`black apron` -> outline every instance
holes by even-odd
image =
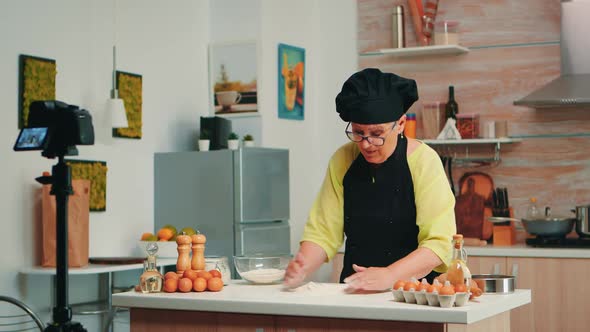
[[[418,247],[418,227],[416,223],[416,210],[413,184],[410,170],[407,161],[407,139],[399,135],[397,146],[393,154],[383,163],[376,167],[368,163],[361,153],[354,161],[343,178],[344,196],[344,231],[347,237],[346,242],[343,269],[340,278],[340,283],[347,277],[354,273],[353,264],[368,267],[385,267],[406,256]],[[430,283],[438,273],[432,272],[426,277]]]

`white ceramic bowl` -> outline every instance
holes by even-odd
[[[291,259],[291,255],[264,256],[258,255],[251,255],[247,256],[234,256],[234,265],[239,275],[246,281],[256,284],[269,284],[276,283],[284,279],[286,269]]]
[[[154,243],[158,244],[158,251],[156,254],[157,257],[166,258],[178,258],[177,243],[174,241],[158,241]],[[146,251],[146,246],[151,243],[155,241],[138,241],[139,256],[141,257],[145,256],[146,258],[148,255]]]

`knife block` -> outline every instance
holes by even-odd
[[[494,246],[510,246],[516,244],[516,237],[515,224],[511,220],[510,225],[494,225],[493,228],[492,242]],[[513,209],[509,208],[510,213],[510,217],[513,217]]]

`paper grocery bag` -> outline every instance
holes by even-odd
[[[68,209],[68,267],[80,267],[88,265],[89,257],[89,206],[90,184],[90,180],[72,180],[72,185],[74,194],[69,196]],[[56,196],[50,195],[51,185],[44,185],[42,189],[42,255],[41,264],[45,267],[56,267]]]

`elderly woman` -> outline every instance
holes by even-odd
[[[325,262],[334,256],[346,237],[344,264],[340,279],[352,290],[383,290],[391,288],[395,280],[426,277],[431,281],[439,273],[445,272],[451,255],[451,238],[456,231],[454,213],[455,201],[439,157],[435,151],[420,141],[404,137],[403,132],[406,121],[405,113],[418,98],[416,81],[374,69],[366,69],[352,75],[344,84],[336,99],[336,109],[343,121],[347,122],[346,135],[352,141],[339,148],[331,157],[326,176],[308,218],[298,252],[287,268],[284,284],[292,288],[299,285]]]

